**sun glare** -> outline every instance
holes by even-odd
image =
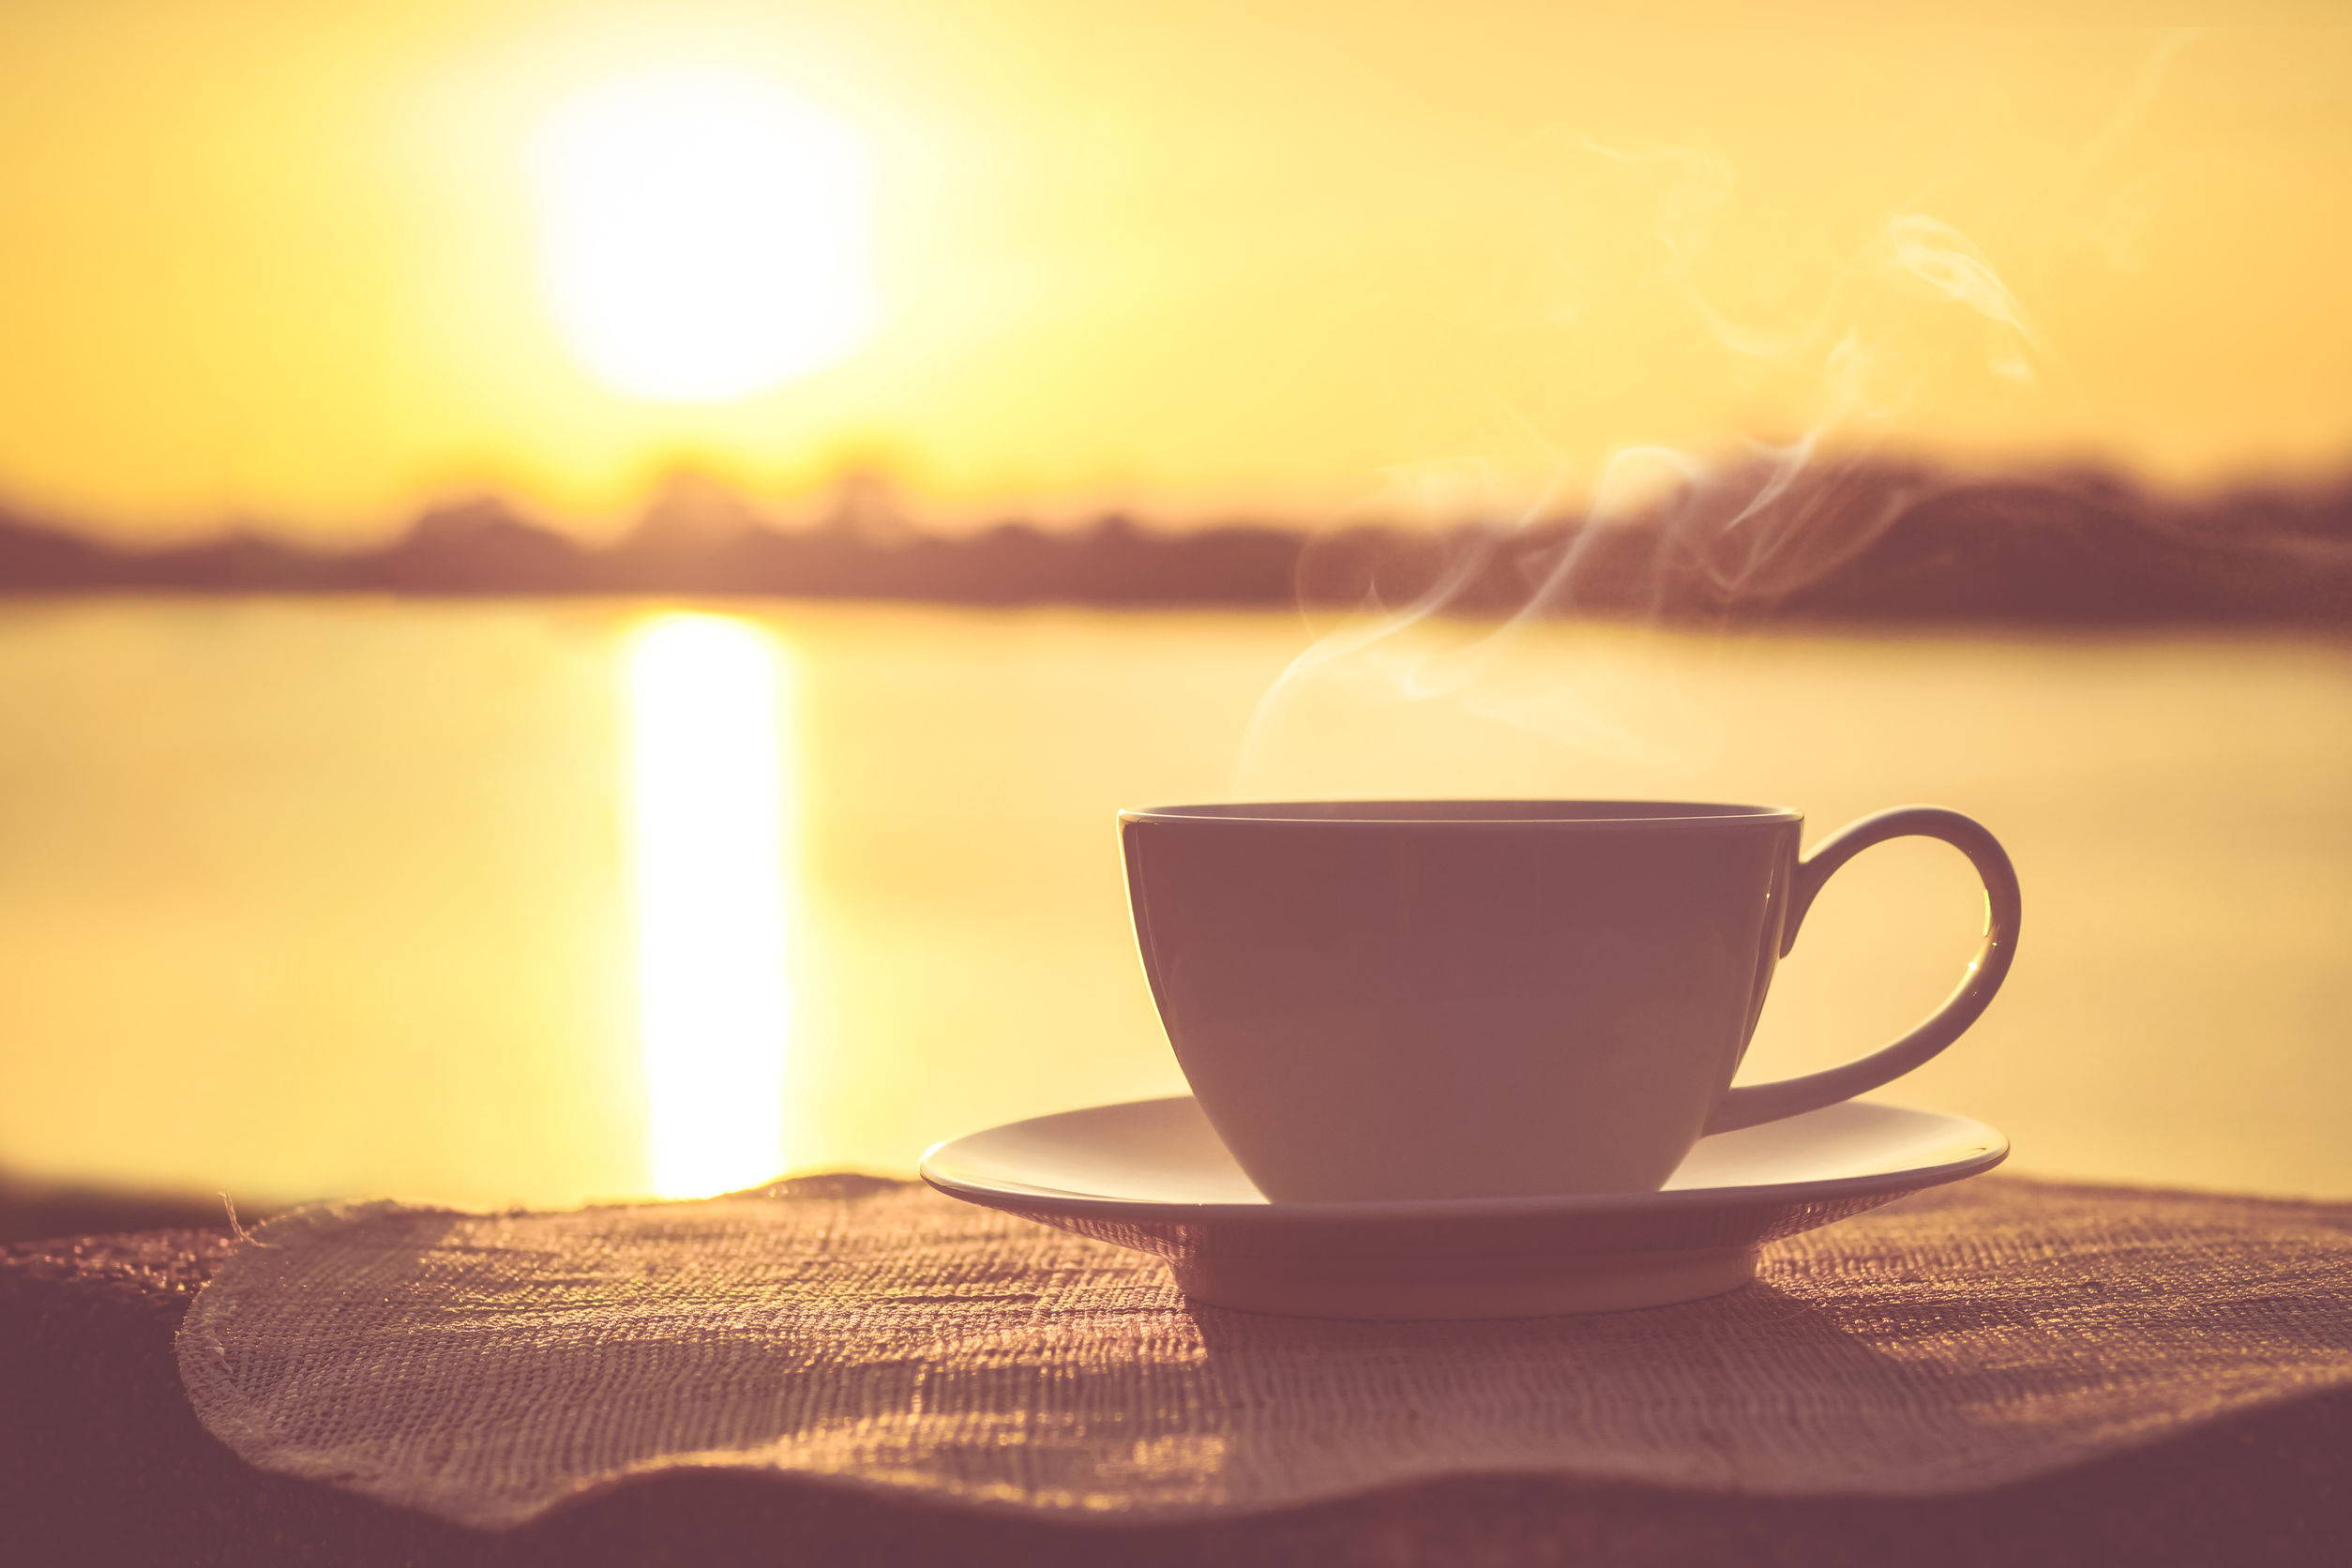
[[[771,1180],[784,1169],[785,1070],[792,1023],[786,857],[792,842],[780,718],[783,692],[776,643],[753,626],[725,617],[681,614],[662,618],[635,637],[626,656],[631,859],[636,920],[640,1019],[652,1190],[664,1197],[707,1196]]]
[[[544,274],[551,309],[572,352],[596,379],[625,395],[665,401],[716,402],[750,396],[825,367],[851,353],[870,331],[876,310],[868,245],[868,159],[859,137],[847,126],[778,85],[754,74],[705,69],[655,72],[609,81],[565,100],[540,126],[530,151]]]

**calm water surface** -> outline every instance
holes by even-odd
[[[1662,794],[1796,804],[1819,832],[1892,803],[1940,801],[1983,818],[2011,846],[2028,888],[2024,951],[2007,993],[1968,1039],[1890,1096],[1987,1118],[2012,1134],[2017,1168],[2051,1175],[2351,1195],[2352,655],[2340,643],[2230,636],[2085,641],[1775,636],[1733,641],[1533,628],[1493,646],[1401,659],[1385,644],[1311,671],[1243,746],[1258,700],[1307,641],[1293,616],[979,611],[838,606],[94,600],[9,607],[0,620],[0,1167],[23,1173],[226,1191],[254,1200],[379,1193],[494,1203],[717,1190],[789,1167],[907,1171],[927,1142],[1006,1118],[1180,1089],[1131,950],[1110,818],[1122,804],[1262,794]],[[1970,947],[1977,895],[1950,852],[1904,844],[1871,852],[1832,883],[1773,990],[1750,1076],[1806,1071],[1877,1045],[1937,1001]]]

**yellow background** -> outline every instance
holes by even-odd
[[[309,3],[305,0],[15,0],[0,28],[0,496],[149,538],[246,515],[324,540],[380,535],[431,493],[492,484],[590,533],[611,527],[663,464],[693,460],[768,493],[789,493],[853,460],[901,471],[935,520],[1121,503],[1176,519],[1242,508],[1307,517],[1379,490],[1395,466],[1475,457],[1513,482],[1565,465],[1574,483],[1619,444],[1788,437],[1821,414],[1821,321],[1864,323],[1878,366],[1861,435],[1968,459],[2110,459],[2175,481],[2335,472],[2351,444],[2352,29],[2271,24],[2178,33],[2166,7],[1373,5],[1355,0],[1106,6],[1095,0],[814,0],[808,4]],[[633,401],[588,379],[550,321],[523,183],[530,128],[569,92],[645,65],[705,61],[763,71],[856,128],[873,149],[879,331],[861,353],[786,388],[718,407]],[[1881,263],[1886,223],[1910,212],[1951,225],[2012,291],[2036,345],[2031,378],[2002,376],[1992,325]],[[2334,6],[2239,6],[2234,23],[2331,21]],[[1736,353],[1707,324],[1710,309],[1787,352]]]

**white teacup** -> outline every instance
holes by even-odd
[[[1372,801],[1166,807],[1120,814],[1129,888],[1145,968],[1177,1057],[1199,1104],[1243,1169],[1274,1201],[1409,1199],[1656,1190],[1703,1136],[1808,1111],[1879,1087],[1938,1053],[1983,1012],[2013,961],[2020,917],[2018,886],[2008,857],[1989,831],[1955,811],[1915,806],[1865,818],[1800,859],[1801,815],[1779,807],[1655,802]],[[1894,1044],[1837,1068],[1772,1083],[1732,1086],[1775,967],[1825,879],[1864,847],[1908,834],[1942,839],[1968,855],[1988,894],[1986,938],[1959,987],[1936,1014]]]

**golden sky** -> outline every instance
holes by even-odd
[[[663,466],[688,460],[780,495],[855,460],[890,464],[940,518],[1121,503],[1175,518],[1243,508],[1311,518],[1432,476],[1585,484],[1614,447],[1652,442],[1709,449],[1807,431],[1984,459],[2109,457],[2174,480],[2336,471],[2352,452],[2352,35],[2330,4],[2239,6],[2230,26],[2181,33],[2194,8],[1530,3],[1294,0],[1107,6],[1096,0],[11,0],[0,32],[0,495],[129,533],[179,532],[235,512],[326,539],[381,533],[429,495],[493,484],[590,529],[609,526]]]

